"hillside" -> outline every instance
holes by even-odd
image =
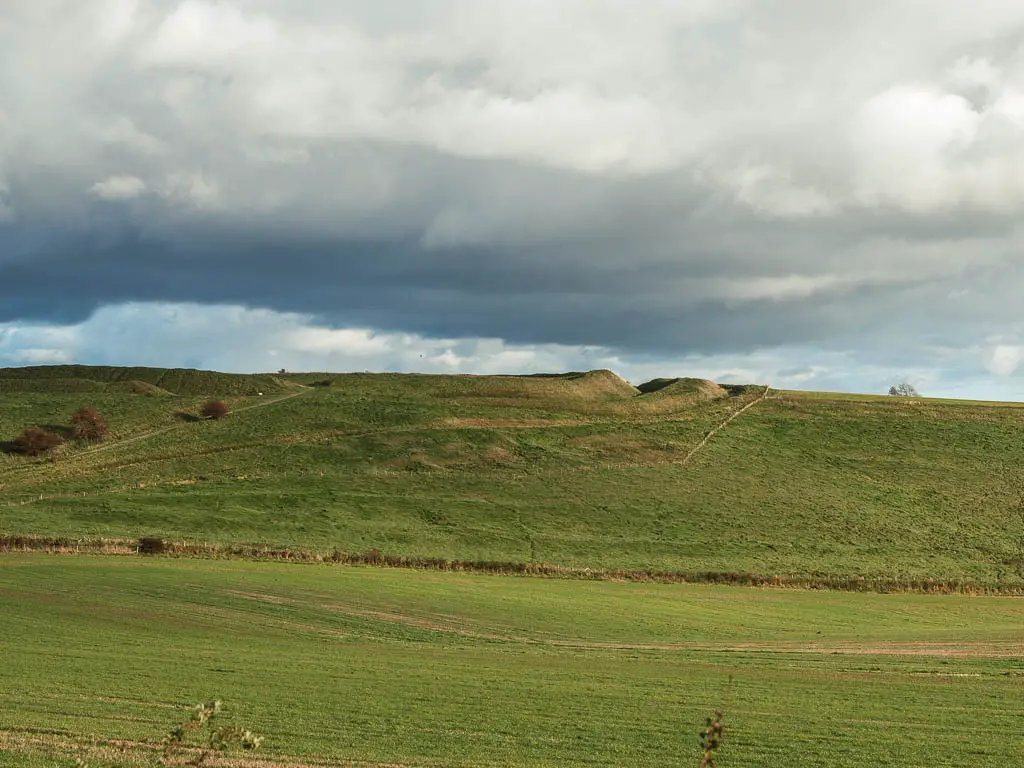
[[[725,388],[695,379],[634,388],[608,371],[526,377],[371,374],[317,374],[241,377],[203,372],[55,367],[0,370],[0,380],[35,383],[0,391],[0,439],[9,440],[26,426],[60,426],[82,403],[100,408],[111,426],[111,440],[98,446],[63,445],[52,460],[0,454],[0,533],[135,539],[146,535],[193,542],[258,543],[322,551],[361,552],[468,560],[544,563],[577,568],[759,574],[767,576],[962,581],[1004,586],[1024,585],[1024,408],[1002,405],[772,391],[765,401],[763,388]],[[222,421],[196,421],[192,415],[211,393],[224,397],[235,412]],[[111,388],[121,381],[144,382],[165,392],[154,397]],[[99,381],[101,390],[51,389],[46,382]],[[715,429],[747,405],[724,429]]]

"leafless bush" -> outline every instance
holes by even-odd
[[[64,438],[59,435],[37,427],[32,427],[24,430],[12,443],[13,451],[28,456],[36,456],[49,451],[64,442]]]
[[[108,432],[107,424],[98,409],[92,407],[82,406],[71,416],[71,436],[77,440],[101,441],[107,436]]]
[[[892,396],[909,397],[919,397],[920,395],[914,386],[908,382],[905,381],[890,387],[888,394]]]
[[[211,400],[202,405],[201,414],[204,418],[216,420],[224,418],[229,412],[229,408],[225,402],[221,400]]]

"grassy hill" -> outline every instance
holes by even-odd
[[[1014,405],[772,391],[766,400],[760,387],[724,387],[694,379],[663,380],[634,388],[608,371],[540,376],[444,376],[379,374],[240,376],[197,371],[58,366],[0,370],[0,440],[13,438],[25,426],[61,426],[80,404],[100,408],[111,426],[111,440],[98,446],[64,445],[50,459],[0,454],[0,533],[135,539],[147,535],[194,542],[253,543],[326,551],[356,552],[374,549],[393,555],[551,564],[570,567],[630,571],[731,572],[797,578],[965,581],[1007,587],[1024,587],[1024,411]],[[223,421],[196,421],[193,415],[210,395],[222,396],[235,411]],[[124,383],[140,382],[161,391],[141,393]]]
[[[81,761],[93,768],[152,765],[164,735],[199,701],[224,698],[227,720],[267,736],[256,759],[237,757],[209,764],[317,766],[695,766],[702,719],[720,705],[726,713],[721,766],[801,765],[843,768],[888,762],[909,766],[1006,766],[1020,756],[1021,600],[990,596],[853,593],[594,580],[498,578],[476,574],[182,558],[64,556],[17,552],[0,555],[0,690],[0,764],[35,768]],[[510,570],[544,570],[537,564],[625,576],[668,570],[692,579],[778,578],[782,583],[947,589],[960,584],[1024,591],[1024,410],[1015,405],[771,391],[686,379],[657,380],[634,388],[608,371],[519,377],[323,373],[243,377],[197,371],[60,367],[0,371],[0,442],[33,425],[60,430],[82,404],[101,409],[112,431],[104,444],[65,443],[41,459],[0,452],[0,534],[105,540],[114,552],[147,535],[205,550],[253,544],[306,553],[358,553],[512,563]],[[198,411],[210,397],[223,398],[233,410],[224,420],[199,420]]]

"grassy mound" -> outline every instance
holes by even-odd
[[[640,393],[647,395],[678,396],[709,400],[729,396],[729,392],[723,387],[713,382],[704,379],[694,378],[658,378],[637,386]]]

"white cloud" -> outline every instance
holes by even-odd
[[[721,299],[732,303],[767,300],[778,302],[806,298],[821,294],[831,293],[872,281],[871,275],[850,276],[790,274],[782,276],[696,279],[687,282],[687,295],[709,300]]]
[[[1024,16],[995,1],[973,4],[969,19],[952,3],[939,3],[923,18],[915,2],[891,2],[882,13],[836,13],[844,40],[828,47],[817,30],[813,6],[798,1],[773,9],[738,0],[693,3],[554,0],[506,7],[478,0],[451,0],[418,6],[400,15],[354,3],[279,5],[185,0],[170,7],[142,0],[107,0],[89,5],[50,2],[17,14],[8,46],[62,45],[76,69],[55,71],[57,56],[34,59],[38,71],[0,81],[5,102],[18,105],[28,151],[54,153],[51,135],[63,132],[62,161],[74,154],[87,163],[102,164],[102,145],[116,142],[142,155],[164,152],[164,176],[189,168],[204,177],[238,153],[249,157],[279,153],[268,140],[293,140],[303,143],[365,139],[418,145],[460,157],[515,159],[602,175],[645,174],[687,170],[764,215],[784,218],[835,215],[849,206],[891,204],[918,212],[968,202],[994,206],[1001,200],[993,187],[1024,195],[1024,183],[1013,183],[1024,151],[1024,135],[992,151],[1014,171],[1001,173],[997,162],[958,156],[988,145],[982,125],[1001,118],[1010,125],[1024,117],[1021,74],[1024,51],[976,54],[994,32]],[[42,77],[61,80],[59,99],[41,100],[28,84]],[[149,179],[144,159],[124,173]],[[872,47],[882,33],[895,41],[883,52]],[[288,158],[309,156],[302,145],[287,148]],[[66,132],[88,131],[71,148]],[[978,106],[970,100],[979,89],[987,95]],[[117,99],[96,98],[115,88]]]
[[[42,0],[5,6],[0,45],[19,66],[0,68],[0,286],[0,309],[12,317],[36,317],[56,306],[71,313],[139,296],[308,308],[352,327],[332,329],[286,315],[247,314],[229,349],[212,352],[181,309],[174,333],[151,330],[161,306],[138,307],[135,322],[206,364],[249,369],[276,351],[279,363],[487,370],[594,365],[610,359],[639,370],[635,350],[686,350],[775,348],[814,342],[826,349],[855,344],[880,357],[913,333],[971,351],[972,364],[944,363],[967,378],[1011,365],[972,346],[1014,318],[1012,296],[1019,292],[1020,211],[1024,205],[1024,50],[1006,32],[1024,27],[1023,8],[1000,0],[823,4],[817,0],[715,0],[627,3],[616,0],[409,0],[405,2],[231,0]],[[788,363],[722,356],[703,371],[761,376],[793,367],[791,380],[836,387],[838,365],[849,365],[850,381],[868,381],[864,365],[843,359],[823,367],[804,352],[783,354]],[[107,277],[67,298],[48,276],[98,258],[84,249],[96,243]],[[91,330],[144,356],[152,346],[103,322],[129,312],[123,305],[86,321]],[[894,371],[880,363],[868,384],[882,387]],[[245,281],[213,279],[245,263]],[[238,314],[211,306],[209,316],[233,324]],[[76,340],[75,359],[102,353]],[[139,201],[131,206],[95,205],[95,199]],[[373,323],[411,333],[379,334]],[[943,376],[921,373],[923,382],[938,385]],[[502,345],[499,336],[539,343]],[[36,341],[24,349],[61,349]]]
[[[138,9],[138,0],[101,0],[97,4],[97,39],[99,43],[111,46],[118,44],[130,35],[135,23]]]
[[[726,174],[726,178],[735,186],[737,200],[760,213],[770,216],[795,218],[826,215],[834,212],[836,207],[823,193],[812,186],[804,186],[794,183],[790,173],[768,166],[762,165],[743,168]]]
[[[971,358],[971,350],[949,348],[927,349],[930,366],[908,367],[900,356],[886,363],[852,352],[829,352],[811,347],[784,345],[743,354],[638,356],[605,347],[549,344],[512,344],[493,338],[444,339],[404,333],[384,333],[356,328],[326,328],[305,315],[225,305],[134,304],[107,306],[82,323],[72,326],[0,324],[0,366],[59,363],[109,364],[194,367],[236,372],[271,371],[283,367],[291,371],[384,371],[442,373],[511,374],[608,368],[635,384],[658,377],[695,376],[726,383],[765,383],[780,388],[884,394],[893,383],[908,380],[927,396],[1012,400],[1022,396],[1011,380],[1024,354],[1024,347],[1002,343],[991,345],[985,355],[986,376],[970,370],[950,370],[950,363]]]
[[[870,204],[882,201],[893,202],[913,210],[926,210],[957,204],[961,190],[956,185],[950,158],[969,146],[981,123],[981,117],[964,98],[929,86],[896,86],[871,99],[864,105],[858,118],[854,140],[861,153],[860,198]]]
[[[72,359],[68,350],[58,349],[36,348],[27,348],[18,350],[10,355],[10,360],[15,363],[21,365],[42,365],[63,364],[70,363]]]
[[[174,172],[169,175],[161,188],[161,192],[165,197],[174,202],[198,209],[210,209],[219,207],[223,201],[219,183],[215,180],[199,172]]]
[[[90,192],[98,198],[106,200],[126,200],[136,198],[145,192],[146,184],[140,179],[134,176],[126,175],[116,175],[96,183],[90,188]]]
[[[1016,372],[1024,355],[1024,347],[1010,344],[997,344],[988,351],[985,363],[987,369],[994,375],[1002,377],[1008,377]]]
[[[270,18],[261,14],[247,14],[233,4],[226,2],[203,2],[199,0],[185,0],[161,23],[149,45],[143,49],[143,61],[150,64],[179,66],[187,68],[218,67],[259,58],[273,52],[277,39],[276,26]]]
[[[354,357],[367,357],[385,353],[392,349],[394,342],[403,338],[385,334],[379,334],[367,329],[336,329],[308,327],[279,334],[274,344],[294,352],[320,354],[337,353]]]

